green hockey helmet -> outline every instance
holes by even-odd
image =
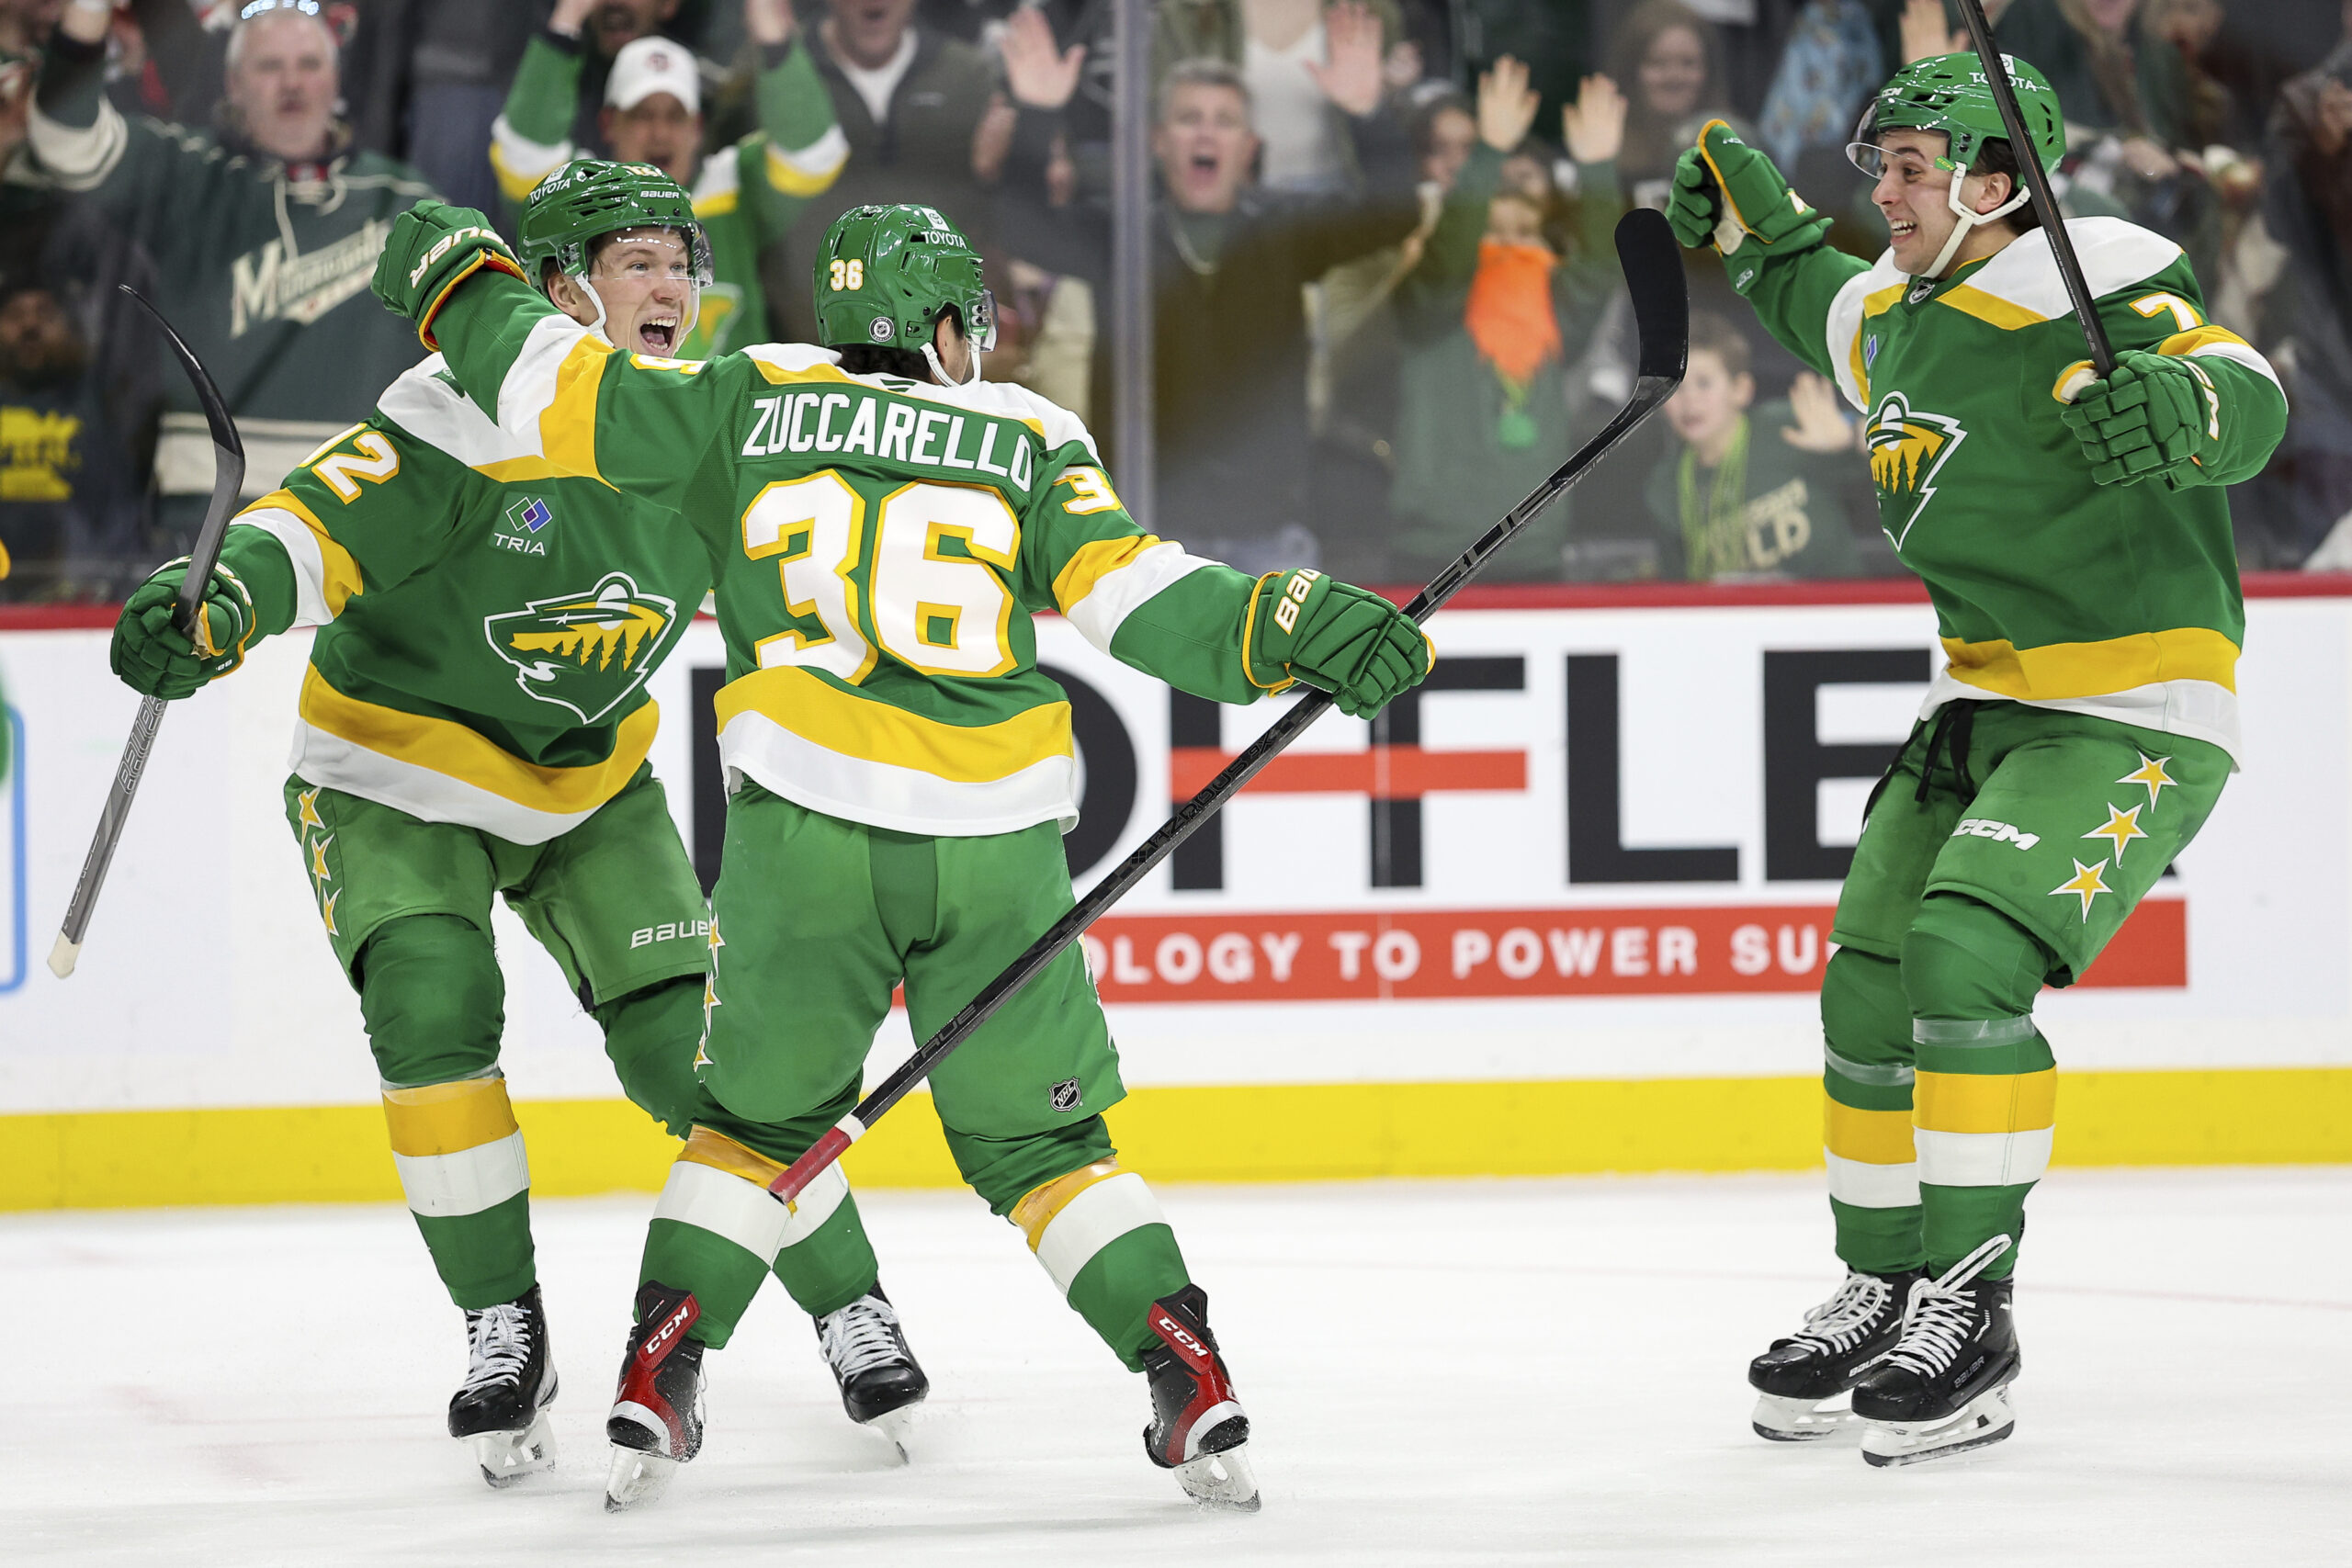
[[[681,340],[693,330],[701,291],[713,282],[712,248],[695,215],[690,195],[669,176],[650,164],[626,164],[600,159],[577,159],[550,173],[529,195],[521,219],[518,254],[533,282],[544,288],[547,263],[552,261],[559,272],[585,280],[594,240],[608,233],[641,228],[662,228],[678,233],[687,245],[696,295],[677,332]]]
[[[1904,67],[1880,90],[1868,106],[1848,154],[1863,174],[1877,178],[1883,166],[1876,139],[1886,131],[1907,129],[1944,133],[1950,145],[1939,166],[1959,173],[1973,167],[1985,141],[2009,138],[1979,56],[1970,51],[1925,58]],[[2012,55],[2002,56],[2034,152],[2045,169],[2054,167],[2066,154],[2065,130],[2058,99],[2044,75],[2034,66]]]
[[[995,303],[983,280],[983,261],[961,231],[933,207],[866,205],[844,211],[828,229],[813,271],[820,344],[834,347],[865,344],[925,351],[931,348],[934,322],[944,308],[956,309],[963,331],[975,351],[995,347]]]

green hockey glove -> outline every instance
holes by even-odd
[[[243,583],[227,569],[216,565],[198,619],[198,640],[193,641],[174,625],[174,610],[190,561],[185,556],[161,568],[130,595],[118,620],[110,649],[110,666],[119,678],[142,694],[174,700],[185,697],[241,665],[256,624],[253,602]]]
[[[371,283],[373,292],[389,310],[417,323],[420,338],[428,348],[437,348],[431,331],[432,321],[449,292],[467,277],[487,265],[528,281],[520,265],[483,213],[427,197],[397,218],[378,260]]]
[[[1733,254],[1749,235],[1767,247],[1820,238],[1828,221],[1795,194],[1769,156],[1743,142],[1724,121],[1714,118],[1702,127],[1697,144],[1682,152],[1677,162],[1667,215],[1678,239],[1688,249],[1712,241],[1724,255]]]
[[[1275,690],[1297,679],[1331,693],[1339,708],[1350,716],[1367,717],[1427,677],[1434,660],[1433,647],[1417,624],[1381,596],[1308,569],[1261,577],[1250,604],[1245,657],[1252,683]]]
[[[2152,476],[2162,476],[2172,488],[2197,481],[2201,458],[2216,455],[2221,440],[2219,395],[2209,378],[2191,359],[2129,349],[2119,354],[2112,376],[2089,382],[2059,415],[2075,434],[2097,483],[2131,484]]]

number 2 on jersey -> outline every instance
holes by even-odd
[[[1019,548],[1019,522],[995,490],[918,481],[893,491],[876,508],[871,559],[872,623],[883,650],[925,674],[984,677],[1005,673],[1016,665],[1008,633],[1014,601],[990,567],[1012,570]],[[742,517],[744,548],[750,559],[778,558],[785,609],[795,617],[818,619],[824,631],[813,636],[790,628],[754,643],[761,666],[812,666],[856,684],[873,671],[877,651],[859,629],[855,572],[865,553],[866,502],[833,470],[823,470],[799,479],[769,484],[755,497]]]

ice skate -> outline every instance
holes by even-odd
[[[612,1450],[605,1506],[607,1511],[620,1511],[650,1502],[661,1495],[675,1471],[699,1452],[704,1427],[702,1344],[685,1336],[700,1314],[694,1295],[650,1280],[640,1287],[637,1302],[639,1322],[628,1338],[615,1403],[605,1426]]]
[[[554,1467],[555,1447],[547,1413],[559,1389],[549,1358],[539,1288],[536,1284],[514,1301],[466,1312],[469,1362],[467,1376],[448,1404],[447,1424],[451,1436],[469,1444],[486,1483],[494,1489],[511,1486],[528,1475]]]
[[[1848,1393],[1894,1344],[1902,1325],[1903,1302],[1912,1282],[1920,1277],[1917,1269],[1882,1275],[1851,1269],[1828,1300],[1806,1311],[1804,1325],[1793,1335],[1779,1339],[1750,1363],[1748,1380],[1760,1394],[1750,1421],[1758,1435],[1773,1441],[1814,1441],[1829,1437],[1853,1423],[1850,1409],[1830,1405]]]
[[[822,1352],[836,1379],[844,1409],[852,1420],[889,1438],[903,1463],[910,1459],[910,1437],[917,1408],[928,1394],[928,1380],[907,1346],[897,1313],[877,1282],[868,1292],[832,1313],[813,1318]]]
[[[1980,1281],[1974,1277],[2008,1249],[2011,1240],[2004,1235],[1984,1244],[1939,1279],[1920,1279],[1910,1289],[1898,1342],[1853,1390],[1853,1413],[1864,1419],[1863,1457],[1872,1466],[1895,1466],[1939,1460],[1998,1442],[2013,1433],[2016,1416],[2009,1386],[2022,1369],[2011,1313],[2012,1280]]]
[[[1256,1512],[1261,1502],[1248,1455],[1249,1421],[1231,1387],[1229,1376],[1205,1319],[1206,1293],[1195,1285],[1189,1285],[1155,1303],[1149,1325],[1162,1343],[1146,1351],[1143,1358],[1154,1406],[1154,1419],[1143,1433],[1147,1453],[1156,1465],[1173,1470],[1185,1493],[1203,1506]]]

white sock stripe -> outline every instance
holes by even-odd
[[[653,1216],[694,1226],[734,1243],[764,1263],[772,1263],[784,1244],[784,1233],[790,1218],[789,1211],[756,1182],[696,1162],[682,1160],[673,1164]]]
[[[482,1212],[528,1189],[529,1177],[523,1138],[519,1131],[492,1142],[453,1153],[426,1156],[392,1155],[411,1211],[426,1217],[456,1217]]]
[[[1933,1185],[1964,1187],[2008,1186],[2038,1181],[2046,1174],[2052,1153],[2054,1127],[2007,1133],[1972,1134],[1916,1130],[1919,1179]]]
[[[845,1173],[836,1161],[819,1174],[800,1194],[781,1234],[780,1247],[788,1247],[807,1239],[833,1214],[848,1193],[849,1186]]]
[[[1829,1195],[1842,1203],[1863,1208],[1891,1208],[1915,1206],[1920,1202],[1919,1167],[1916,1162],[1894,1165],[1877,1165],[1846,1158],[1825,1149]]]
[[[1088,1187],[1054,1216],[1038,1237],[1035,1256],[1065,1294],[1084,1265],[1116,1238],[1145,1225],[1166,1223],[1160,1210],[1144,1178],[1131,1170]]]
[[[1856,1083],[1877,1087],[1900,1087],[1914,1084],[1916,1077],[1915,1069],[1911,1066],[1897,1064],[1868,1064],[1842,1055],[1824,1041],[1825,1064],[1829,1069]]]

